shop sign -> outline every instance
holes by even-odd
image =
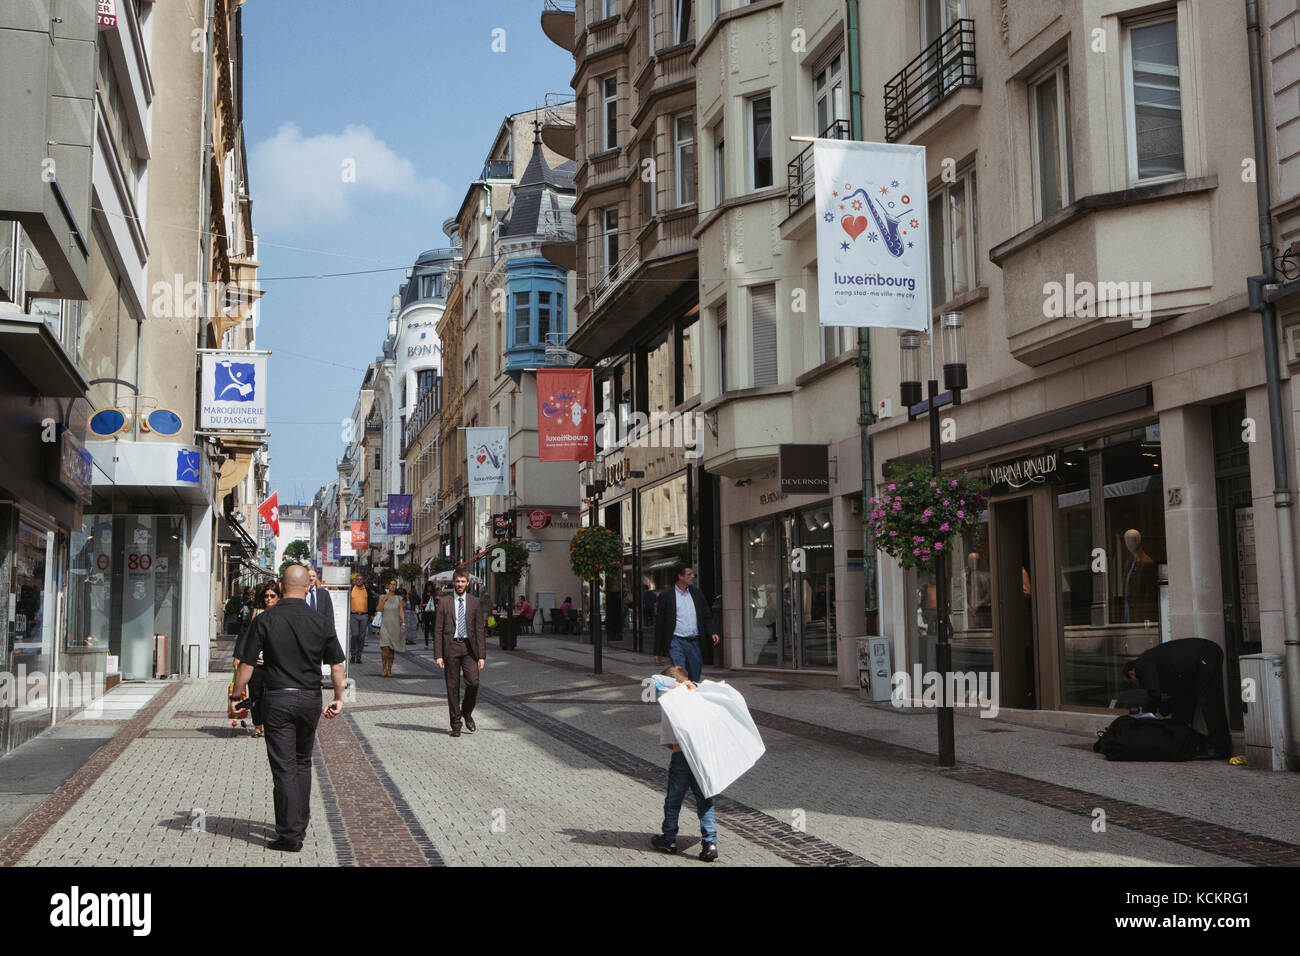
[[[829,469],[829,446],[824,444],[781,444],[779,448],[779,488],[781,492],[791,494],[830,494]]]
[[[93,476],[93,456],[85,448],[82,442],[67,429],[59,433],[56,482],[76,499],[84,504],[90,502],[92,496]]]
[[[530,540],[525,542],[525,547],[528,552],[536,553],[542,551],[542,542]]]
[[[264,431],[267,423],[266,403],[267,385],[266,375],[267,363],[265,354],[243,351],[209,352],[202,355],[202,394],[200,428],[222,431],[249,430]]]
[[[528,519],[529,528],[533,530],[540,530],[545,528],[551,523],[552,517],[549,511],[539,509],[530,512]]]
[[[992,493],[1012,491],[1043,484],[1059,478],[1060,450],[1054,450],[1049,452],[1028,456],[1024,456],[988,466],[986,476]]]

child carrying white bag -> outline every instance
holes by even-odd
[[[693,793],[701,826],[702,846],[700,859],[710,862],[718,858],[713,798],[753,766],[766,749],[741,695],[724,682],[704,681],[698,684],[691,682],[683,668],[672,665],[661,674],[642,683],[652,688],[661,708],[661,742],[672,749],[662,835],[651,838],[654,847],[670,854],[676,852],[677,819],[688,787]]]

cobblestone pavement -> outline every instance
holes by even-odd
[[[265,851],[273,832],[270,776],[263,743],[224,718],[226,675],[166,685],[55,792],[0,839],[0,865],[335,866],[618,865],[697,866],[698,839],[691,799],[683,806],[678,857],[652,852],[647,842],[661,820],[668,753],[658,743],[659,709],[640,700],[639,678],[655,670],[648,656],[620,650],[605,654],[605,675],[591,674],[589,648],[563,638],[524,636],[515,654],[490,649],[477,709],[478,732],[450,738],[444,682],[422,640],[399,657],[393,679],[381,678],[374,648],[352,672],[357,691],[341,719],[321,722],[313,781],[312,820],[302,854]],[[705,673],[734,683],[744,693],[767,744],[766,756],[718,800],[720,865],[1199,865],[1300,864],[1300,831],[1290,778],[1215,763],[1110,765],[1091,752],[1083,736],[971,718],[957,719],[958,767],[943,771],[934,764],[935,717],[879,709],[847,693],[801,686],[777,674]],[[5,781],[0,777],[0,810],[5,809]]]

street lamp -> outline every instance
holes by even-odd
[[[900,332],[900,368],[901,398],[911,421],[926,411],[929,421],[931,472],[937,477],[941,470],[939,409],[946,405],[960,405],[960,392],[967,387],[967,369],[965,358],[963,313],[955,311],[940,314],[938,335],[942,338],[945,393],[940,397],[936,375],[934,334],[928,334],[930,366],[926,402],[920,401],[920,372],[921,332],[906,331]],[[946,550],[934,555],[933,574],[935,579],[937,628],[936,643],[936,667],[942,678],[942,705],[938,711],[938,764],[948,768],[955,765],[954,709],[948,697],[952,659],[946,587]]]

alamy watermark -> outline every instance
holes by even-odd
[[[102,702],[105,692],[105,673],[57,672],[52,677],[42,670],[28,673],[25,665],[19,665],[17,672],[0,672],[0,707],[17,710],[49,707],[52,693],[60,709],[84,710],[88,714],[98,714],[102,709]]]
[[[701,457],[700,436],[705,424],[705,415],[700,412],[655,412],[649,413],[624,411],[620,416],[610,411],[603,411],[597,417],[597,441],[602,448],[607,450],[619,447],[680,447],[685,449],[685,457],[692,460]]]
[[[1076,280],[1074,273],[1066,273],[1065,282],[1049,281],[1043,285],[1044,304],[1043,309],[1045,318],[1101,318],[1105,321],[1132,321],[1133,328],[1147,328],[1151,321],[1152,284],[1148,281],[1104,281]]]
[[[905,671],[894,672],[891,679],[891,702],[895,707],[916,706],[935,708],[947,705],[979,708],[981,718],[994,718],[999,712],[999,674],[995,671],[948,672],[944,674],[936,671],[923,672],[918,662],[910,675]]]

